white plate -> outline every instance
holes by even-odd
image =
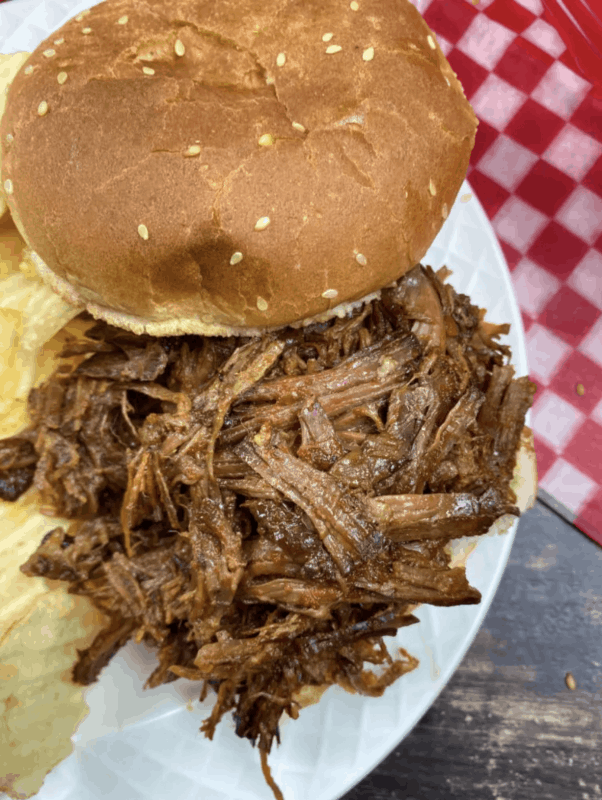
[[[231,719],[223,720],[212,743],[205,739],[198,730],[212,704],[212,699],[202,705],[195,701],[200,687],[184,680],[144,693],[142,683],[153,667],[153,656],[141,646],[127,645],[113,661],[87,695],[91,711],[74,738],[76,750],[49,775],[36,800],[163,800],[172,796],[186,800],[273,800],[260,771],[258,754],[247,741],[237,739]],[[515,534],[516,524],[508,534],[481,538],[467,565],[468,578],[484,595],[479,606],[448,608],[423,607],[416,612],[421,624],[402,630],[395,641],[420,659],[420,667],[391,686],[382,698],[372,699],[348,694],[333,686],[317,705],[304,710],[298,721],[282,723],[282,746],[274,748],[270,758],[273,774],[288,800],[336,800],[374,768],[404,738],[432,704],[461,661],[487,613],[504,570]],[[505,260],[485,213],[474,196],[467,203],[457,200],[443,229],[424,260],[435,268],[446,265],[454,271],[450,283],[488,311],[488,320],[512,323],[508,339],[518,373],[526,375],[527,363],[522,323]],[[72,15],[94,3],[63,0],[16,0],[0,6],[0,52],[30,50]],[[459,197],[471,191],[465,183]]]

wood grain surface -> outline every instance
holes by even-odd
[[[602,549],[540,503],[522,518],[506,572],[482,628],[457,672],[436,702],[402,743],[364,780],[344,796],[344,800],[574,800],[602,800]],[[566,673],[573,674],[577,688],[571,691],[566,684]]]

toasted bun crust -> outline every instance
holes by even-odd
[[[516,505],[522,513],[534,507],[537,497],[538,475],[533,433],[526,425],[523,429],[516,457],[516,462],[513,479],[511,486],[517,497]]]
[[[70,22],[40,45],[14,80],[1,124],[2,180],[13,217],[31,248],[37,253],[42,274],[69,300],[86,303],[94,314],[135,330],[216,333],[278,326],[329,312],[341,303],[353,302],[398,278],[422,258],[446,217],[464,177],[475,136],[476,118],[434,37],[409,0],[359,0],[359,4],[330,0],[108,0]]]
[[[27,60],[29,53],[23,52],[20,52],[9,55],[0,54],[0,121],[4,111],[9,86],[23,63]],[[7,209],[2,183],[0,183],[0,219]],[[1,148],[0,151],[0,175],[2,171],[1,166]]]

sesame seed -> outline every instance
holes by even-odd
[[[577,686],[575,679],[572,673],[568,672],[565,677],[565,681],[568,688],[572,691],[576,690]]]
[[[427,40],[430,48],[432,49],[436,49],[436,45],[432,35],[429,34],[427,37]]]
[[[14,140],[14,136],[12,133],[8,133],[6,136],[6,142],[9,146]]]
[[[11,180],[7,178],[4,183],[4,188],[7,195],[11,195],[13,192],[13,184]]]
[[[183,43],[180,39],[176,39],[174,47],[175,54],[180,57],[184,56],[185,52],[185,47]]]
[[[447,219],[449,215],[449,210],[448,205],[444,203],[442,207],[442,211],[441,211],[443,219]]]
[[[322,37],[322,41],[326,43],[331,41],[334,35],[332,32],[326,32]]]
[[[127,24],[129,19],[127,15],[124,15],[118,19],[117,24],[121,25],[125,25]]]
[[[367,260],[366,256],[361,253],[357,253],[355,259],[356,257],[356,260],[360,265],[365,266],[367,265]]]
[[[44,51],[43,50],[43,55],[48,58],[50,58],[56,55],[56,51],[51,48]]]
[[[80,22],[84,19],[85,14],[82,12],[75,17],[75,21]]]
[[[54,44],[57,46],[61,45],[65,42],[64,38],[58,38],[60,39],[54,40]]]
[[[33,66],[31,65],[29,65],[24,68],[24,74],[27,75],[31,75],[33,71]]]
[[[266,300],[262,297],[258,295],[256,303],[257,307],[260,311],[264,312],[268,309],[268,304]]]
[[[67,80],[68,76],[67,72],[63,71],[61,71],[57,76],[57,80],[59,84],[59,85],[63,85]]]
[[[39,116],[43,116],[47,114],[49,107],[48,102],[44,100],[40,102],[37,109],[37,113]]]
[[[353,11],[358,11],[359,9],[359,4],[356,0],[352,0],[352,1],[350,4],[350,9]]]
[[[274,83],[274,78],[270,76],[269,76],[267,77],[266,78],[266,85],[273,85]]]
[[[283,67],[286,62],[286,54],[282,52],[280,52],[277,56],[276,61],[276,65],[279,67]]]
[[[451,86],[451,84],[447,76],[444,76],[444,78],[448,86]]]
[[[300,123],[296,122],[292,122],[292,127],[296,130],[300,132],[305,132],[305,127]]]
[[[144,74],[149,75],[153,75],[155,74],[155,70],[152,68],[147,66],[143,66],[142,70]]]
[[[436,193],[436,188],[434,183],[432,179],[429,182],[429,191],[432,196],[435,196],[437,192]]]
[[[460,198],[460,199],[462,203],[466,203],[470,201],[473,197],[472,193],[464,193]]]
[[[327,289],[321,294],[322,298],[327,299],[335,299],[338,295],[338,291],[335,289]]]
[[[240,251],[235,251],[231,257],[230,261],[230,265],[235,265],[239,263],[243,260],[243,255]]]
[[[585,393],[585,388],[583,384],[579,382],[576,386],[576,392],[579,396],[583,396]]]
[[[194,145],[189,146],[184,155],[188,157],[196,156],[200,154],[201,152],[201,146],[197,144],[192,144]]]
[[[272,146],[274,143],[274,139],[272,135],[267,133],[260,136],[258,140],[259,146],[266,147]]]
[[[369,61],[373,60],[374,56],[374,47],[370,46],[372,47],[369,47],[363,51],[362,57],[364,61]]]
[[[81,30],[82,34],[87,35],[91,33],[92,31],[93,30],[89,27],[86,27]]]
[[[343,50],[342,46],[338,45],[331,45],[325,50],[326,54],[334,54],[339,52]]]
[[[262,231],[266,229],[270,225],[271,221],[269,216],[264,216],[259,218],[255,224],[254,229],[257,231]]]
[[[144,224],[140,224],[138,227],[138,233],[140,237],[144,240],[148,240],[149,238],[149,233],[148,229]]]

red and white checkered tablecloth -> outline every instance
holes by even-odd
[[[530,375],[538,387],[532,417],[541,487],[567,508],[576,525],[602,546],[602,91],[584,79],[560,36],[548,21],[540,0],[412,0],[436,35],[481,122],[467,177],[491,220],[509,264],[526,331]]]

